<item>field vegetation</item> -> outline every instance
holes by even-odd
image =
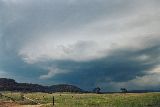
[[[160,107],[160,93],[122,93],[104,94],[100,94],[86,93],[82,94],[68,93],[55,93],[51,94],[45,93],[38,93],[40,92],[34,93],[23,93],[23,94],[19,92],[4,92],[1,94],[5,95],[0,97],[0,101],[1,103],[6,102],[10,102],[11,100],[10,98],[12,98],[15,100],[14,102],[20,105],[33,105],[33,107],[38,104],[39,106],[40,107],[53,107],[53,95],[54,97],[54,107]],[[28,100],[23,98],[22,95],[33,100],[34,101]],[[6,97],[3,96],[8,96]]]

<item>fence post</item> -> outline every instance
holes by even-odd
[[[21,95],[21,100],[24,101],[24,96],[22,92]]]
[[[55,100],[53,95],[53,107],[54,105],[54,100]]]

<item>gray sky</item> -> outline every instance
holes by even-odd
[[[20,82],[29,82],[38,83],[46,85],[65,83],[76,85],[85,89],[91,89],[94,87],[99,86],[106,90],[119,90],[119,88],[124,87],[131,89],[158,89],[160,85],[160,29],[160,1],[158,0],[0,0],[0,77],[13,78]]]

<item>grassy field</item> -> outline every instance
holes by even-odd
[[[52,107],[53,97],[54,95],[55,103],[55,107],[160,107],[160,93],[144,93],[138,94],[134,93],[122,94],[124,93],[106,94],[82,94],[64,93],[56,93],[52,94],[42,93],[25,93],[24,95],[28,98],[32,99],[37,102],[40,103],[40,107]],[[14,98],[17,103],[22,105],[33,104],[35,104],[31,101],[25,100],[23,100],[20,93],[3,92],[3,95]],[[9,98],[0,97],[0,101],[2,102],[5,101],[9,101]]]

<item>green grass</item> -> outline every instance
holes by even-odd
[[[42,104],[45,104],[41,107],[52,107],[53,95],[55,99],[55,107],[160,107],[160,93],[154,93],[132,94],[124,94],[120,93],[114,94],[83,94],[65,93],[56,93],[52,94],[42,93],[25,93],[24,95]],[[33,102],[26,101],[22,101],[20,93],[17,93],[5,92],[4,95],[12,97],[18,102],[22,104],[33,104]],[[3,99],[2,97],[1,100]],[[7,100],[6,98],[5,100]]]

